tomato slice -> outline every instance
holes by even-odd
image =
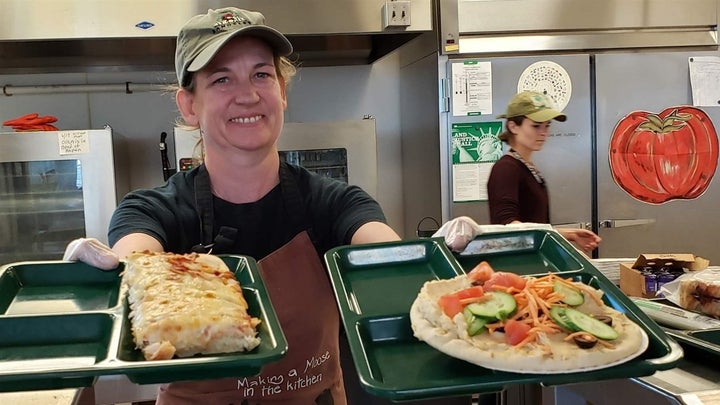
[[[480,297],[484,295],[484,288],[481,286],[473,286],[459,291],[452,294],[456,296],[461,300],[469,298],[473,298]]]
[[[505,322],[504,331],[506,338],[507,343],[511,345],[516,345],[524,340],[528,336],[531,326],[526,323],[511,319]]]
[[[456,314],[462,312],[466,304],[462,301],[472,298],[480,297],[484,295],[484,290],[482,286],[475,286],[449,294],[443,296],[439,299],[438,304],[445,314],[452,319]]]
[[[522,290],[526,284],[526,280],[522,277],[514,273],[504,272],[496,272],[482,285],[486,291],[490,291],[495,290],[497,285],[501,289],[512,287]]]
[[[447,295],[443,296],[439,299],[438,304],[443,311],[448,317],[452,319],[455,315],[463,311],[463,306],[458,297],[451,294]]]
[[[470,280],[474,282],[484,283],[491,278],[495,271],[494,270],[487,261],[482,261],[473,268],[467,275]]]

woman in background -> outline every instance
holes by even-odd
[[[546,96],[540,93],[529,91],[524,91],[514,96],[507,106],[506,112],[497,118],[506,118],[505,131],[498,137],[511,148],[493,165],[487,186],[491,224],[507,224],[527,222],[550,224],[549,196],[545,179],[532,162],[533,153],[540,151],[545,143],[552,120],[565,121],[567,116],[553,107],[553,102]],[[558,232],[588,254],[598,247],[601,238],[590,230],[580,229],[558,228]]]

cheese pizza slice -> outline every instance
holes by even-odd
[[[239,282],[221,259],[215,256],[193,253],[185,255],[145,251],[134,253],[127,257],[122,281],[126,286],[130,311],[129,316],[135,346],[142,351],[146,360],[160,360],[204,354],[250,351],[261,343],[256,330],[260,320],[249,315],[247,303],[243,296]]]

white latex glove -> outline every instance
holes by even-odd
[[[462,216],[453,219],[443,224],[433,235],[433,237],[444,237],[446,245],[453,251],[460,252],[464,250],[468,243],[481,233],[481,227],[472,219],[466,216]]]
[[[114,270],[119,264],[119,256],[103,243],[94,238],[78,238],[69,243],[64,253],[63,260],[68,261],[80,261],[103,270]]]
[[[461,216],[444,223],[432,237],[445,237],[445,242],[452,251],[457,252],[463,252],[467,248],[469,243],[478,236],[483,234],[498,233],[502,232],[539,229],[544,230],[553,230],[552,226],[548,224],[530,223],[518,223],[503,225],[478,225],[472,218],[465,216]],[[464,252],[468,254],[473,252]]]

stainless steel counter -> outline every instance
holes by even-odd
[[[720,404],[720,367],[710,361],[702,365],[697,357],[689,357],[682,360],[677,368],[658,372],[650,376],[637,379],[638,383],[668,395],[683,404]]]
[[[638,378],[566,385],[554,387],[543,388],[543,404],[574,405],[585,405],[590,402],[594,405],[636,404],[674,404],[697,405],[713,405],[720,404],[720,368],[705,366],[696,361],[688,360],[682,360],[676,369],[655,372],[652,376]]]
[[[0,404],[27,405],[97,405],[126,404],[149,401],[154,401],[159,385],[140,385],[131,383],[125,376],[115,375],[102,376],[97,379],[94,386],[85,388],[36,391],[14,392],[0,393]]]
[[[73,405],[80,404],[78,401],[81,389],[62,389],[60,390],[34,391],[28,392],[16,392],[0,393],[0,404],[27,405]]]

